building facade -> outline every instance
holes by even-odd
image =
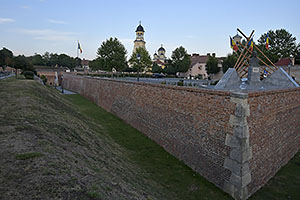
[[[135,32],[136,32],[136,39],[134,41],[134,45],[133,52],[135,52],[137,48],[142,47],[142,48],[146,48],[145,45],[146,43],[144,39],[144,34],[145,32],[143,26],[141,24],[141,22],[140,22],[138,27],[137,28]]]
[[[159,53],[157,53],[155,52],[153,56],[153,62],[157,64],[157,65],[163,69],[165,68],[167,59],[166,54],[165,56],[166,51],[164,47],[163,46],[162,44],[161,46],[158,50],[157,52]]]

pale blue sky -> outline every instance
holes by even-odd
[[[258,39],[260,35],[271,29],[277,29],[284,28],[297,37],[297,42],[300,42],[300,17],[299,13],[300,1],[296,0],[281,1],[277,0],[255,0],[249,1],[223,0],[185,0],[146,1],[138,0],[124,1],[118,0],[0,0],[0,47],[6,47],[12,50],[15,55],[21,54],[30,55],[37,53],[42,54],[46,51],[57,53],[65,53],[71,56],[76,57],[77,40],[80,41],[83,51],[80,58],[95,59],[98,46],[109,37],[116,37],[125,45],[129,57],[132,53],[135,30],[140,20],[145,30],[146,47],[151,55],[163,44],[169,57],[173,50],[181,45],[187,49],[188,53],[196,53],[205,54],[209,52],[214,52],[219,56],[226,56],[231,50],[229,46],[229,35],[235,36],[237,26],[247,34],[256,29],[254,40]]]

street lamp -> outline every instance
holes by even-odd
[[[139,81],[139,73],[140,68],[139,64],[140,66],[140,61],[141,57],[140,54],[137,54],[138,64],[138,70],[137,77],[137,81]]]
[[[61,90],[62,88],[61,92],[64,93],[63,84],[63,73],[61,76]]]

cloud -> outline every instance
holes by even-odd
[[[49,23],[60,24],[68,24],[64,21],[57,20],[51,19],[49,19],[48,21]]]
[[[33,38],[38,40],[55,41],[63,41],[76,40],[76,36],[79,34],[72,32],[63,32],[54,30],[46,29],[36,29],[32,30],[24,29],[25,30],[20,30],[21,33],[33,36]]]
[[[8,23],[15,22],[15,20],[10,18],[0,18],[0,24],[4,23]]]

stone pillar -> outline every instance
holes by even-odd
[[[230,116],[230,125],[233,126],[233,134],[227,134],[226,136],[225,145],[231,147],[230,156],[224,160],[224,167],[231,171],[230,181],[225,181],[224,190],[237,200],[243,200],[249,197],[247,186],[251,181],[251,172],[249,168],[249,161],[252,157],[252,149],[249,145],[249,128],[247,122],[247,118],[250,114],[248,102],[247,103],[248,94],[242,93],[231,93],[231,102],[236,104],[235,114]]]
[[[260,86],[261,82],[260,79],[260,75],[259,60],[258,60],[256,51],[253,51],[252,56],[249,63],[250,65],[248,69],[248,84],[251,86]]]

